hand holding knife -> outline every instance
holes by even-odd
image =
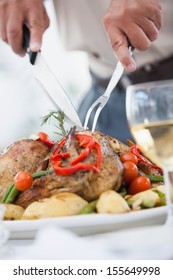
[[[36,80],[42,85],[48,96],[49,97],[56,108],[58,107],[68,118],[73,124],[77,126],[78,129],[81,129],[83,127],[78,115],[76,111],[69,98],[51,71],[41,54],[41,52],[32,52],[29,48],[30,37],[30,33],[28,28],[25,24],[23,27],[23,47],[28,54],[29,56],[30,62],[33,66],[33,73]]]

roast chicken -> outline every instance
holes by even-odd
[[[60,142],[54,144],[51,149],[39,140],[32,140],[26,139],[17,141],[2,154],[0,158],[0,196],[2,197],[3,194],[13,180],[17,172],[25,170],[33,173],[39,170],[52,170],[52,173],[50,173],[34,180],[32,186],[28,189],[20,193],[20,194],[14,203],[25,208],[33,202],[44,198],[48,198],[59,193],[68,192],[77,194],[88,202],[97,199],[104,192],[108,190],[113,190],[118,191],[122,184],[123,180],[123,165],[119,158],[119,154],[130,151],[130,147],[115,139],[110,136],[104,134],[97,131],[93,133],[89,130],[76,132],[80,135],[87,135],[91,136],[101,149],[101,159],[99,172],[95,172],[92,170],[80,170],[66,176],[55,173],[51,159]],[[66,157],[61,160],[64,167],[69,166],[70,162],[78,157],[83,150],[76,137],[76,133],[75,128],[72,128],[68,135],[64,139],[64,145],[60,148],[63,153],[70,154],[70,158]],[[90,164],[96,162],[98,156],[97,149],[92,149],[88,155],[81,162],[85,164]],[[142,168],[146,168],[145,164],[140,168],[143,173]],[[153,171],[150,167],[150,173]]]
[[[79,171],[71,175],[67,176],[58,175],[54,173],[48,174],[38,179],[34,180],[33,185],[29,189],[25,191],[20,195],[15,203],[25,208],[31,203],[38,200],[42,198],[46,198],[61,192],[69,192],[79,194],[83,198],[88,201],[90,201],[98,198],[104,191],[112,189],[117,190],[120,188],[122,181],[122,177],[123,167],[116,151],[117,147],[119,152],[120,145],[118,141],[109,136],[102,134],[99,132],[92,133],[91,131],[83,132],[81,130],[80,134],[84,133],[93,136],[94,140],[99,143],[102,151],[102,160],[101,165],[100,172],[97,174],[92,171],[85,170]],[[75,137],[75,132],[72,132],[70,136],[70,141],[67,140],[67,150],[71,155],[71,160],[80,154],[80,149],[77,141]],[[95,161],[95,150],[83,161],[87,163]],[[56,143],[48,157],[50,158],[53,150],[55,149],[57,144]],[[52,169],[52,165],[50,161],[49,162],[48,169]],[[122,149],[126,146],[122,144]]]
[[[13,181],[14,180],[14,176],[20,171],[28,170],[31,173],[37,172],[36,171],[41,163],[49,152],[49,148],[43,143],[41,141],[37,141],[28,139],[22,139],[14,143],[5,150],[4,150],[0,156],[0,197],[1,199],[3,195],[6,190]]]

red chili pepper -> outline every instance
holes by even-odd
[[[70,175],[77,172],[81,170],[91,170],[97,173],[99,172],[101,163],[102,155],[100,144],[96,142],[92,136],[84,134],[76,134],[76,138],[78,142],[79,147],[84,147],[84,149],[81,153],[80,155],[70,162],[69,161],[70,166],[61,166],[62,162],[61,159],[70,157],[70,155],[67,151],[67,153],[61,153],[61,147],[63,147],[64,146],[66,142],[66,138],[63,138],[59,143],[54,151],[52,157],[51,155],[51,160],[56,174],[63,175],[63,176]],[[95,163],[87,164],[80,161],[83,161],[86,157],[90,155],[92,149],[95,149],[96,151],[97,156],[96,161]]]
[[[140,154],[141,151],[138,145],[134,145],[130,147],[131,152],[138,158],[138,161],[139,163],[142,162],[146,163],[147,165],[158,170],[163,174],[163,172],[162,168],[161,168],[158,166],[149,162],[148,161],[145,157]]]
[[[56,148],[53,152],[53,155],[59,154],[60,152],[60,148],[65,145],[65,139],[67,138],[63,138],[58,144]]]
[[[78,141],[80,147],[86,147],[82,153],[75,159],[70,163],[73,165],[74,165],[80,162],[84,159],[89,155],[91,151],[94,146],[95,142],[92,136],[80,134],[76,134],[76,137]]]
[[[97,150],[97,154],[96,167],[100,169],[102,157],[102,153],[101,148],[99,143],[95,142],[94,144],[94,148]]]
[[[70,154],[68,153],[64,153],[62,154],[57,154],[53,155],[50,157],[51,161],[55,161],[59,159],[66,158],[70,157]]]
[[[39,136],[39,140],[44,143],[50,148],[54,145],[54,142],[50,140],[47,134],[43,132],[39,132],[37,135]]]
[[[91,170],[95,172],[95,173],[99,173],[99,169],[96,167],[92,165],[84,163],[78,163],[75,165],[67,167],[63,167],[59,165],[62,163],[59,161],[58,161],[53,165],[55,173],[59,175],[66,176],[70,175],[77,172],[81,170]]]

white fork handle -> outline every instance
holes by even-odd
[[[101,102],[101,103],[96,112],[95,115],[92,128],[92,132],[94,132],[97,122],[99,116],[101,111],[108,101],[111,94],[113,90],[116,86],[123,74],[124,68],[120,61],[118,61],[118,62],[110,80],[110,81],[107,87],[105,93],[99,98],[104,97],[105,97],[105,101]],[[132,53],[134,49],[131,45],[129,48],[130,55],[132,56]],[[85,127],[88,122],[88,121],[90,114],[88,114],[87,119],[87,123],[85,120]]]
[[[119,81],[123,73],[124,69],[124,68],[120,62],[118,61],[117,65],[114,71],[110,81],[104,94],[103,95],[107,100],[101,104],[100,105],[97,110],[95,115],[92,128],[92,131],[93,133],[96,127],[97,121],[101,111],[108,101],[111,94],[113,90]]]
[[[119,81],[123,73],[124,69],[124,68],[119,60],[118,62],[112,76],[110,81],[104,94],[105,97],[109,97],[115,87]]]
[[[118,62],[115,69],[113,73],[110,81],[104,94],[105,97],[109,97],[115,87],[119,81],[123,73],[124,69],[124,68],[120,61],[118,61]],[[131,45],[129,48],[130,55],[132,56],[132,53],[134,49]]]

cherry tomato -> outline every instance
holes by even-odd
[[[32,176],[29,172],[25,171],[22,171],[18,172],[14,178],[14,185],[18,190],[23,191],[29,188],[32,184],[33,180]]]
[[[43,132],[39,132],[37,135],[39,136],[40,141],[42,141],[44,143],[50,148],[53,146],[54,142],[50,140],[47,134]]]
[[[48,139],[48,135],[47,134],[43,132],[40,132],[36,135],[38,135],[40,139],[47,140]]]
[[[134,162],[127,161],[123,163],[124,167],[123,177],[124,181],[126,184],[130,184],[133,180],[133,179],[137,177],[138,173],[138,169],[136,165],[137,164],[132,163]]]
[[[137,159],[136,155],[132,154],[134,153],[128,152],[126,153],[124,153],[120,155],[120,159],[122,163],[123,161],[123,163],[127,161],[133,162],[133,163],[137,164],[138,163],[138,159]]]
[[[139,176],[135,178],[130,185],[128,189],[128,194],[133,195],[143,191],[148,190],[151,188],[151,184],[149,179],[147,177],[143,176]]]

